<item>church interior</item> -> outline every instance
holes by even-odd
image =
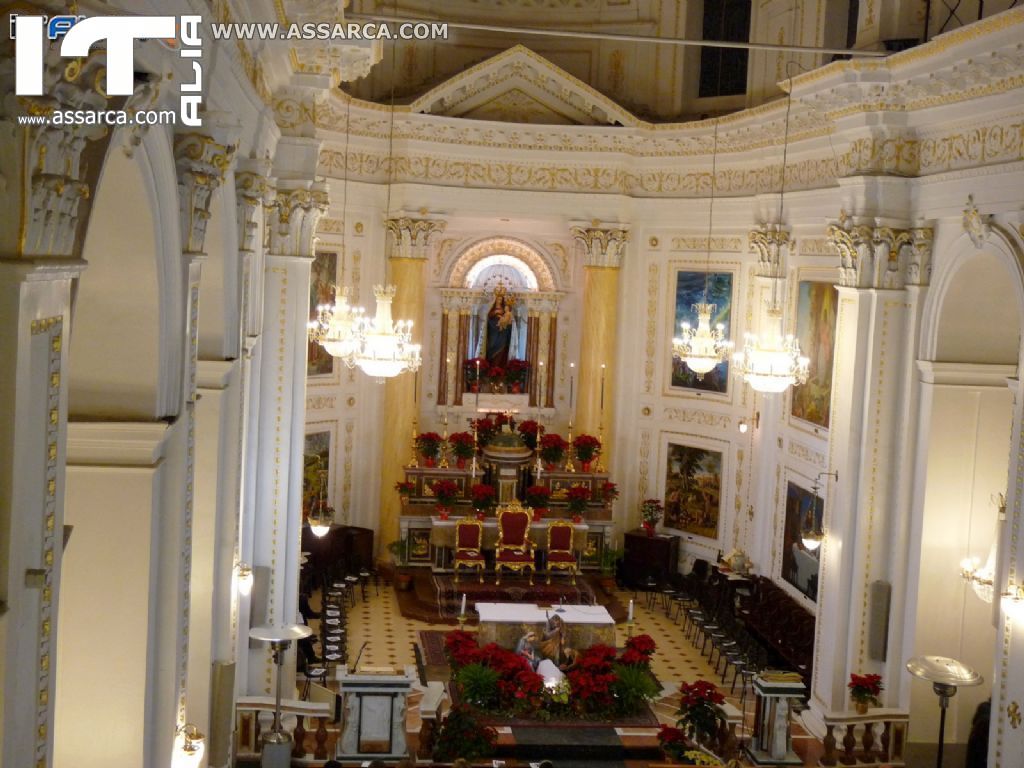
[[[480,766],[834,765],[1024,767],[1024,347],[1024,7],[1010,0],[17,0],[6,4],[0,149],[0,598],[0,764],[6,768],[207,768],[468,763]],[[152,32],[97,31],[102,17],[120,17]]]

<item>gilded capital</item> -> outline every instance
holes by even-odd
[[[279,185],[268,212],[269,252],[273,254],[309,258],[313,257],[314,235],[318,221],[328,207],[328,197],[325,184],[321,182],[289,182],[287,186]]]
[[[570,230],[574,240],[582,244],[584,256],[584,267],[599,267],[620,268],[625,254],[625,249],[629,239],[629,231],[628,226],[615,225],[603,226],[598,222],[592,222],[591,225],[572,225]]]
[[[840,256],[839,284],[845,287],[864,288],[901,289],[908,285],[927,285],[931,271],[932,228],[926,227],[904,228],[857,222],[850,218],[842,217],[839,222],[829,225],[827,229],[827,240]]]
[[[269,205],[272,201],[272,181],[269,177],[270,169],[270,160],[260,160],[244,159],[239,161],[235,174],[235,184],[238,228],[238,248],[243,251],[253,251],[256,247],[256,237],[259,227],[256,215],[262,207]]]
[[[222,182],[226,172],[233,162],[235,147],[226,137],[207,132],[194,131],[175,135],[174,154],[177,168],[183,249],[185,253],[200,254],[204,252],[205,235],[213,193]]]
[[[401,216],[387,220],[386,227],[388,238],[387,252],[390,258],[427,259],[430,255],[431,240],[433,236],[444,231],[446,227],[446,222],[438,219],[416,218]]]
[[[764,223],[759,228],[748,232],[749,249],[758,254],[758,266],[757,273],[759,277],[778,279],[782,277],[784,268],[783,261],[784,251],[789,247],[790,239],[788,230],[777,224],[770,224]]]

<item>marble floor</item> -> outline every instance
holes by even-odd
[[[349,661],[350,665],[363,647],[359,662],[361,670],[369,667],[402,669],[415,663],[414,645],[418,639],[418,631],[426,629],[445,629],[451,626],[407,619],[401,615],[395,592],[389,585],[381,584],[378,592],[371,584],[366,591],[366,600],[359,596],[349,613],[348,632]],[[660,605],[648,606],[641,592],[635,599],[635,620],[634,633],[647,633],[656,641],[657,648],[652,661],[652,668],[657,678],[669,688],[683,681],[709,680],[721,686],[720,680],[706,660],[683,634],[681,623],[671,620]],[[795,726],[794,749],[805,759],[805,765],[817,765],[821,743]],[[672,724],[677,697],[668,696],[654,704],[653,710],[662,722]],[[729,701],[740,708],[740,685],[733,695],[728,691],[731,673],[724,686]],[[625,624],[618,624],[617,629],[618,645],[622,645],[627,637]],[[624,606],[635,596],[632,592],[623,591],[616,596]],[[411,710],[410,731],[418,726],[418,716]],[[753,706],[748,697],[747,706],[747,720],[752,722]],[[741,736],[749,738],[746,728]]]

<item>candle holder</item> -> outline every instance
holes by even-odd
[[[439,464],[438,463],[439,468],[445,469],[449,468],[448,456],[449,450],[448,441],[448,425],[447,412],[444,417],[443,428],[443,439]]]
[[[464,627],[467,620],[466,614],[460,613],[457,617],[458,626],[460,631],[464,631]]]
[[[602,456],[603,458],[603,418],[601,423],[599,423],[598,436],[599,447],[596,459],[595,471],[600,474],[606,472],[606,468],[603,463]]]
[[[573,438],[572,433],[573,427],[571,418],[568,425],[568,439],[569,447],[567,451],[567,456],[564,470],[569,473],[575,473],[576,471],[574,464],[574,449],[572,445]]]
[[[632,639],[635,621],[633,620],[627,620],[626,625],[627,639]]]
[[[416,468],[419,466],[418,461],[418,456],[416,448],[416,439],[418,432],[418,423],[416,418],[414,416],[412,428],[412,444],[411,457],[409,461],[406,465],[407,468]]]

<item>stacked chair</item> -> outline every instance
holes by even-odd
[[[343,579],[331,583],[323,592],[320,626],[321,655],[329,678],[333,676],[334,669],[339,665],[347,665],[347,614],[354,588],[351,583]]]

